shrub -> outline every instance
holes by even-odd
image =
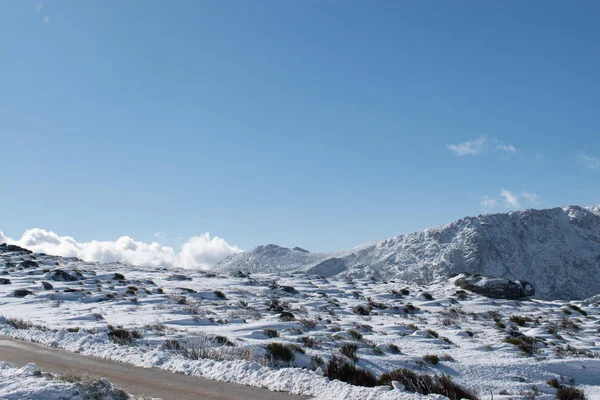
[[[324,370],[324,375],[332,380],[336,379],[353,385],[360,386],[373,387],[377,385],[377,380],[375,376],[368,371],[358,368],[353,364],[338,356],[333,355],[329,360]]]
[[[33,327],[33,323],[29,321],[19,318],[4,318],[4,322],[9,325],[16,329],[25,329],[23,330],[29,329]]]
[[[294,360],[295,356],[293,350],[287,345],[280,343],[269,343],[267,346],[267,350],[269,354],[273,359],[278,360],[285,362],[290,362]]]
[[[279,334],[277,330],[275,329],[264,329],[263,332],[268,338],[274,338],[279,337]]]
[[[222,299],[227,299],[226,295],[221,291],[216,290],[214,291],[213,292],[217,298]]]
[[[433,355],[429,354],[424,356],[423,355],[423,360],[427,363],[432,365],[436,365],[439,364],[440,359],[439,358],[437,355]]]
[[[358,346],[354,343],[346,343],[344,344],[343,344],[339,351],[342,354],[355,362],[358,361],[358,357],[356,353],[358,349]]]
[[[295,319],[295,317],[293,313],[285,311],[283,311],[282,313],[281,311],[280,317],[279,317],[281,321],[287,322],[294,321]]]
[[[115,273],[113,279],[117,280],[121,280],[121,281],[125,280],[125,276],[123,274],[119,273]]]
[[[316,341],[314,338],[306,336],[300,338],[301,341],[304,346],[311,348],[316,346]]]
[[[571,309],[576,311],[581,314],[585,316],[589,315],[588,314],[587,312],[583,310],[579,307],[573,304],[568,304],[567,307],[571,308]]]
[[[535,345],[536,341],[535,339],[527,336],[522,335],[514,338],[508,338],[504,339],[504,342],[515,345],[526,355],[531,356],[537,352],[539,352]]]
[[[388,347],[390,352],[396,354],[400,353],[400,348],[395,344],[389,344]]]
[[[411,294],[410,293],[409,289],[405,288],[404,288],[400,290],[401,294],[406,296],[407,295]]]
[[[583,391],[579,389],[572,387],[563,387],[565,388],[558,389],[556,396],[556,400],[586,400],[586,397]]]
[[[317,325],[319,323],[315,320],[311,319],[300,319],[298,320],[303,327],[308,330],[314,329]]]
[[[363,337],[362,333],[356,330],[351,329],[347,331],[353,339],[356,340],[361,340]]]
[[[434,338],[439,338],[439,334],[436,331],[432,330],[427,330],[427,333],[429,337]]]
[[[509,317],[509,320],[514,323],[521,327],[525,326],[527,322],[531,322],[531,318],[521,316],[513,315]]]
[[[445,375],[438,376],[422,375],[416,373],[408,369],[399,369],[382,375],[379,380],[379,384],[384,385],[391,385],[391,381],[398,381],[404,385],[406,391],[424,394],[438,394],[446,396],[451,400],[458,400],[462,399],[477,400],[478,398],[476,394],[468,389],[464,388],[452,381],[450,377]]]
[[[372,310],[372,306],[370,305],[357,305],[359,306],[355,306],[352,311],[356,314],[365,316],[370,315],[370,314]]]
[[[463,290],[457,290],[455,294],[458,299],[461,300],[466,300],[468,297],[468,293]]]
[[[141,332],[137,330],[133,330],[129,331],[125,329],[119,328],[115,328],[110,325],[108,325],[109,331],[108,335],[110,339],[115,343],[121,345],[132,345],[135,339],[140,339],[142,336]]]
[[[380,348],[375,346],[375,347],[372,348],[373,354],[376,355],[384,355],[384,351]]]
[[[433,300],[433,295],[429,292],[425,292],[421,294],[423,295],[423,297],[427,300]]]

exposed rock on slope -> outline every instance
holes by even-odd
[[[420,283],[425,283],[461,272],[501,277],[513,280],[521,279],[532,283],[536,289],[536,297],[547,299],[581,299],[600,293],[600,207],[584,208],[575,206],[542,210],[530,210],[465,218],[449,224],[399,236],[338,253],[313,253],[271,245],[260,246],[250,251],[233,255],[214,266],[218,271],[283,272],[303,271],[328,276],[342,275],[357,276],[375,276],[388,279],[392,278]]]

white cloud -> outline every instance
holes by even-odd
[[[537,194],[525,191],[521,194],[521,198],[522,197],[530,203],[535,205],[539,204],[539,197],[541,197]]]
[[[517,151],[516,147],[512,145],[506,145],[499,142],[497,142],[495,148],[500,151],[502,151],[508,153],[515,154]]]
[[[504,200],[506,206],[511,207],[520,207],[520,203],[518,198],[509,191],[505,189],[501,189],[500,195]]]
[[[480,203],[484,208],[488,209],[495,208],[497,204],[497,200],[489,196],[483,196]]]
[[[49,16],[45,16],[43,20],[44,23],[48,24],[50,22],[50,18]]]
[[[67,257],[77,257],[87,261],[112,262],[120,262],[141,265],[160,267],[209,268],[219,261],[232,254],[243,251],[237,247],[229,245],[225,240],[217,236],[211,237],[209,233],[193,237],[183,244],[178,254],[173,247],[163,246],[157,242],[148,243],[136,241],[128,236],[123,236],[115,241],[103,241],[77,242],[74,238],[67,236],[60,236],[53,232],[35,228],[24,232],[20,239],[16,240],[6,237],[0,230],[0,242],[6,242],[24,247],[36,252],[40,252]]]
[[[520,208],[523,201],[532,205],[540,205],[540,196],[535,193],[524,191],[520,194],[515,194],[506,189],[502,189],[498,197],[484,196],[480,198],[480,203],[484,208],[489,209],[495,208],[500,204],[508,208]]]
[[[458,156],[475,155],[481,154],[484,150],[487,140],[487,136],[483,135],[473,140],[458,144],[452,144],[447,146],[448,149]]]
[[[159,231],[155,233],[154,234],[153,236],[158,240],[164,240],[168,237],[167,236],[166,232],[160,231]]]
[[[600,158],[586,155],[585,153],[579,153],[577,156],[577,161],[581,164],[588,168],[593,170],[597,170],[600,169]]]
[[[37,13],[41,11],[43,7],[43,4],[39,3],[41,4],[37,4],[35,8],[35,12]]]
[[[447,146],[448,149],[458,156],[474,155],[478,155],[490,150],[500,151],[511,154],[517,154],[517,148],[513,145],[504,143],[494,138],[488,139],[486,134],[475,139],[458,144],[452,144]]]

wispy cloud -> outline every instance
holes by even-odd
[[[458,156],[475,155],[481,154],[484,150],[487,140],[487,136],[483,135],[473,140],[468,141],[458,144],[453,144],[447,145],[448,149]]]
[[[39,3],[40,4],[37,4],[35,8],[35,12],[38,13],[43,9],[43,4]]]
[[[496,142],[495,149],[501,151],[512,154],[515,154],[517,151],[516,147],[512,145],[508,145],[500,143],[501,142]]]
[[[137,241],[127,236],[123,236],[114,241],[101,241],[79,242],[68,236],[60,236],[53,232],[35,228],[24,232],[20,239],[16,240],[9,238],[0,231],[0,243],[5,242],[27,248],[33,251],[68,257],[76,257],[88,261],[113,262],[123,262],[133,264],[160,267],[210,268],[219,261],[230,255],[242,251],[238,247],[230,245],[223,239],[206,233],[192,237],[183,243],[179,251],[169,246],[164,246],[156,242],[149,243]]]
[[[539,204],[539,200],[540,196],[537,194],[524,191],[521,195],[525,200],[534,205],[535,205]]]
[[[503,188],[497,197],[487,195],[480,198],[480,205],[487,209],[493,209],[501,206],[505,208],[518,209],[524,204],[531,205],[540,205],[540,195],[528,191],[524,191],[518,194]]]
[[[590,156],[582,152],[578,154],[576,158],[579,163],[583,165],[587,168],[589,169],[596,170],[600,169],[600,158],[592,156]]]
[[[517,149],[514,145],[506,144],[499,140],[494,138],[488,138],[487,135],[483,135],[471,140],[461,143],[447,145],[447,148],[459,157],[470,155],[479,155],[488,151],[497,151],[512,154],[517,154]]]
[[[497,200],[489,196],[483,196],[481,199],[480,203],[484,208],[488,209],[492,209],[496,207],[498,202]]]
[[[49,16],[45,16],[43,20],[44,23],[48,24],[50,22],[50,18]]]
[[[520,202],[518,198],[513,193],[508,190],[504,189],[502,189],[500,193],[500,195],[504,200],[505,205],[509,207],[516,207],[516,208],[520,207]]]

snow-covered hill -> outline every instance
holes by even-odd
[[[308,253],[299,248],[289,249],[274,245],[260,246],[250,251],[232,255],[216,265],[214,269],[218,271],[233,271],[238,270],[264,273],[302,271],[327,276],[350,276],[357,277],[374,276],[388,279],[392,278],[414,283],[424,284],[451,274],[463,272],[526,280],[536,287],[536,297],[547,299],[581,299],[600,293],[600,207],[583,208],[576,206],[540,210],[530,210],[465,218],[449,224],[399,236],[337,253]]]

